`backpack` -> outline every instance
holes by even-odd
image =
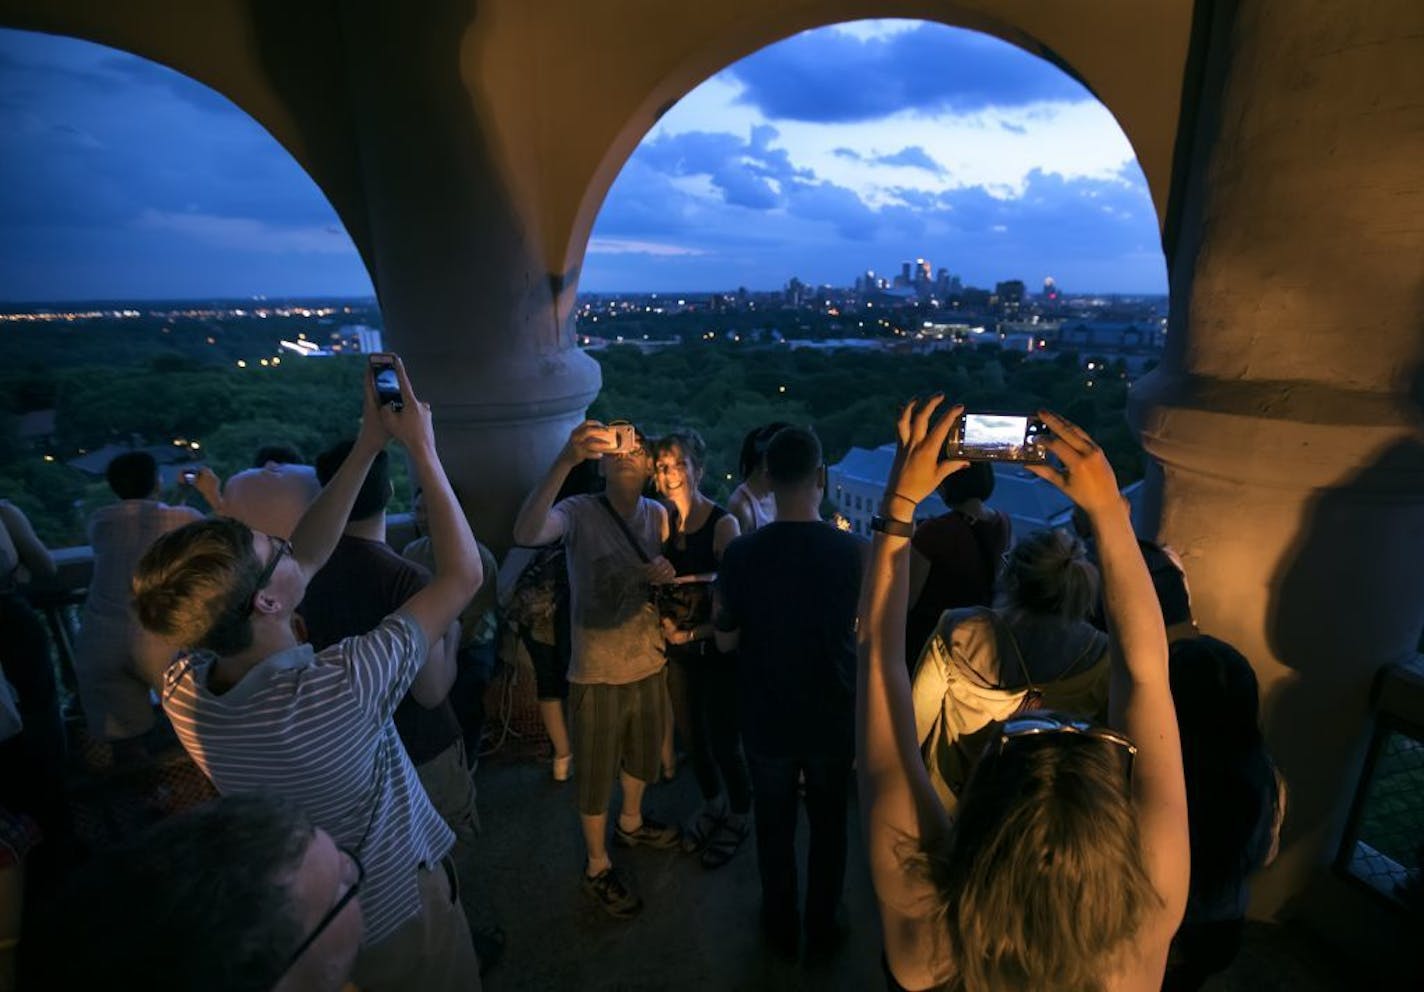
[[[529,633],[532,638],[542,643],[554,643],[555,616],[562,597],[567,595],[568,583],[566,550],[561,543],[540,549],[518,578],[505,608],[505,617],[509,623]]]

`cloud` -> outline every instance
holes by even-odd
[[[244,252],[283,254],[333,253],[346,255],[351,249],[350,240],[340,227],[286,226],[273,224],[249,217],[228,217],[194,212],[174,213],[149,209],[142,212],[137,221],[140,228],[169,232],[213,246]]]
[[[182,74],[132,55],[71,38],[0,29],[0,133],[5,135],[0,161],[0,299],[136,298],[164,285],[158,296],[205,295],[226,287],[238,294],[288,291],[306,280],[306,296],[339,291],[370,294],[369,279],[335,212],[310,177],[263,128],[223,96]]]
[[[922,148],[918,146],[908,146],[893,154],[876,156],[873,160],[877,164],[893,166],[902,166],[920,169],[936,175],[942,175],[946,172],[945,168]]]
[[[1018,107],[1045,102],[1077,102],[1092,99],[1084,87],[1056,67],[1005,42],[976,32],[923,22],[911,30],[860,37],[841,31],[808,31],[758,52],[723,71],[744,87],[740,99],[770,119],[812,122],[857,122],[887,117],[902,112],[967,114],[993,107]]]
[[[875,204],[849,187],[812,175],[792,162],[776,206],[749,206],[712,181],[693,182],[685,173],[692,157],[660,141],[657,161],[677,163],[675,178],[653,168],[639,150],[617,181],[599,218],[580,286],[587,291],[686,291],[781,286],[794,274],[809,283],[845,285],[864,270],[894,271],[905,258],[923,257],[960,275],[969,285],[990,286],[1002,279],[1021,278],[1033,283],[1052,273],[1062,287],[1083,291],[1165,292],[1165,270],[1152,204],[1140,172],[1133,164],[1112,176],[1071,178],[1038,169],[1029,172],[1020,190],[982,184],[945,189],[891,186]],[[744,157],[751,143],[731,135],[703,136],[688,146],[719,149],[718,162]],[[605,250],[606,241],[626,241],[643,246],[677,245],[677,251]],[[668,242],[665,217],[676,218],[676,241]],[[879,157],[845,149],[844,158],[867,161]]]
[[[699,249],[661,243],[628,239],[604,237],[592,237],[588,246],[588,252],[592,254],[615,255],[633,254],[660,257],[683,257],[703,255],[707,253]]]

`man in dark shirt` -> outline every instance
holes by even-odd
[[[862,541],[821,521],[818,510],[826,487],[821,445],[811,430],[788,426],[771,438],[765,460],[777,506],[776,521],[730,543],[722,560],[716,595],[717,646],[723,651],[738,651],[738,697],[744,745],[753,780],[757,847],[763,897],[763,926],[774,947],[793,954],[799,938],[795,844],[798,780],[804,777],[810,843],[805,921],[808,950],[829,950],[842,936],[838,915],[845,871],[848,786],[854,745],[855,623],[862,570]]]
[[[312,577],[298,611],[306,625],[309,643],[318,651],[345,638],[371,631],[431,580],[428,570],[406,559],[385,543],[385,508],[392,491],[386,455],[383,451],[374,461],[353,506],[343,534],[325,565]],[[459,637],[457,620],[442,642],[432,645],[429,660],[393,714],[399,736],[433,805],[456,835],[455,861],[463,865],[469,857],[477,825],[473,786],[464,751],[462,729],[448,697],[456,673],[454,653]],[[324,487],[347,456],[352,444],[344,441],[320,455],[315,465],[319,479]]]

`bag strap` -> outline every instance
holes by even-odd
[[[613,519],[641,561],[646,564],[650,564],[652,560],[648,557],[624,520],[605,495],[599,495],[598,500],[600,504]]]
[[[1027,696],[1041,696],[1041,691],[1034,683],[1028,669],[1017,641],[1009,625],[1002,622],[993,609],[984,610],[996,635],[1002,634],[1011,648],[1016,659],[1025,682]]]

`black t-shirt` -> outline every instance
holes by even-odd
[[[384,543],[343,535],[325,565],[312,577],[298,611],[306,624],[309,641],[317,652],[343,638],[370,632],[431,580],[426,568],[407,560]],[[437,756],[462,736],[460,724],[448,699],[432,710],[424,707],[407,693],[393,713],[397,731],[413,763],[419,766]]]
[[[739,708],[745,744],[749,752],[778,757],[848,753],[853,748],[854,694],[856,661],[855,622],[863,563],[860,540],[825,523],[777,521],[733,541],[725,551],[717,583],[724,613],[717,619],[722,630],[740,630],[738,653]]]

